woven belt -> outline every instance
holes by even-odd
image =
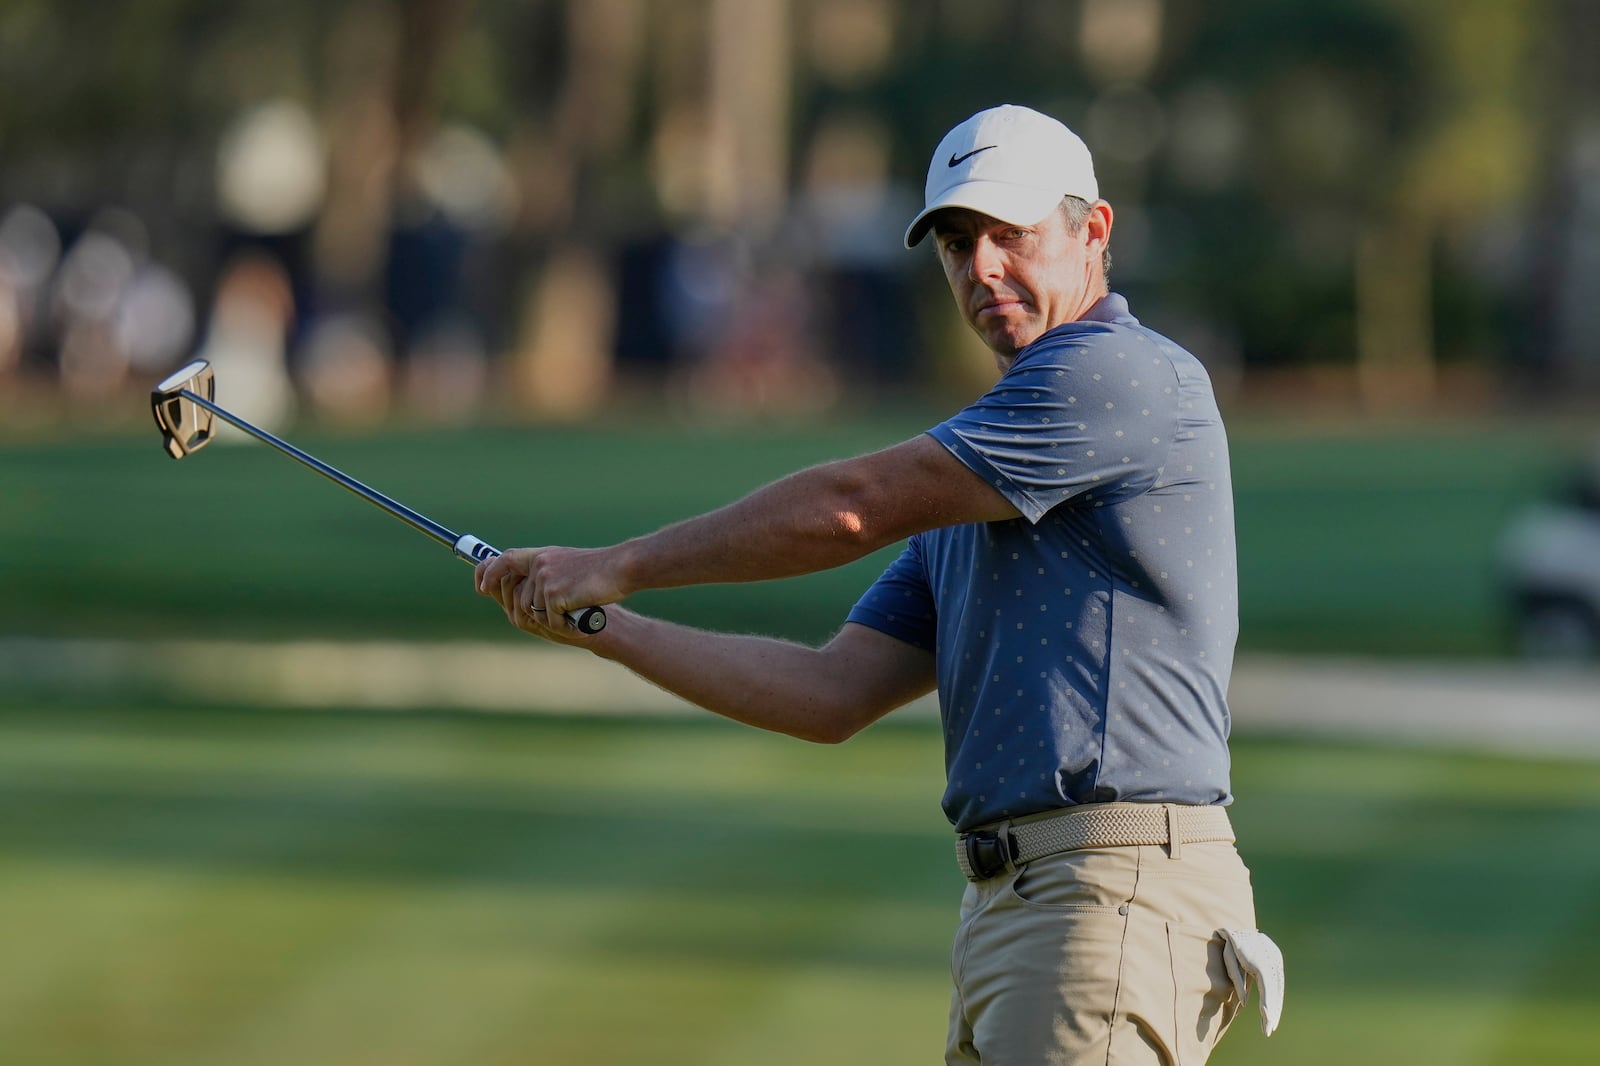
[[[1174,858],[1184,842],[1235,841],[1226,810],[1220,806],[1120,803],[1069,808],[1015,822],[1005,822],[959,835],[956,842],[956,858],[968,881],[980,881],[1049,855],[1088,848],[1170,844]]]

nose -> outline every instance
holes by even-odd
[[[987,235],[980,235],[974,240],[969,267],[969,273],[973,281],[993,280],[1003,276],[1004,271],[1001,251]]]

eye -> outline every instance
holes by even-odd
[[[947,252],[953,254],[960,254],[968,250],[971,246],[971,239],[965,235],[953,234],[946,234],[939,237],[941,247]]]
[[[1025,228],[1019,227],[1012,227],[1002,231],[1001,238],[1008,241],[1014,241],[1023,239],[1027,237],[1030,231]]]

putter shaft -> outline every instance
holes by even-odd
[[[261,441],[277,449],[345,489],[393,515],[442,544],[453,549],[461,538],[449,529],[401,503],[347,475],[270,432],[254,425],[187,389],[182,389],[178,394]],[[499,552],[489,547],[489,553],[476,558],[465,556],[474,563]]]
[[[299,462],[305,466],[447,547],[458,557],[474,565],[500,554],[499,550],[469,534],[458,534],[428,517],[347,475],[281,438],[237,416],[188,388],[177,389],[176,395],[194,404]],[[585,607],[568,616],[582,632],[592,634],[601,631],[607,622],[604,610],[599,607]]]

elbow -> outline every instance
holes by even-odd
[[[833,517],[835,530],[840,535],[847,538],[858,539],[863,538],[866,534],[866,522],[860,508],[843,508],[836,511]]]
[[[811,730],[802,739],[821,745],[839,745],[850,739],[859,731],[859,727],[849,726],[831,726],[826,728]]]
[[[861,715],[859,708],[830,708],[813,714],[803,728],[795,731],[793,735],[806,741],[821,745],[839,745],[850,739],[863,729],[874,718]]]
[[[829,509],[829,534],[837,540],[849,544],[862,554],[876,550],[907,535],[907,530],[896,527],[890,517],[893,512],[892,502],[870,485],[863,482],[851,486],[838,497]]]
[[[875,550],[882,542],[880,532],[872,527],[868,517],[868,508],[855,501],[843,503],[833,509],[830,516],[829,533],[832,539],[852,546],[862,554]]]
[[[817,498],[821,506],[820,513],[826,516],[827,535],[834,541],[851,545],[864,553],[876,549],[889,541],[884,538],[883,517],[890,512],[891,497],[884,486],[878,483],[856,461],[843,461],[824,468],[829,474]]]

